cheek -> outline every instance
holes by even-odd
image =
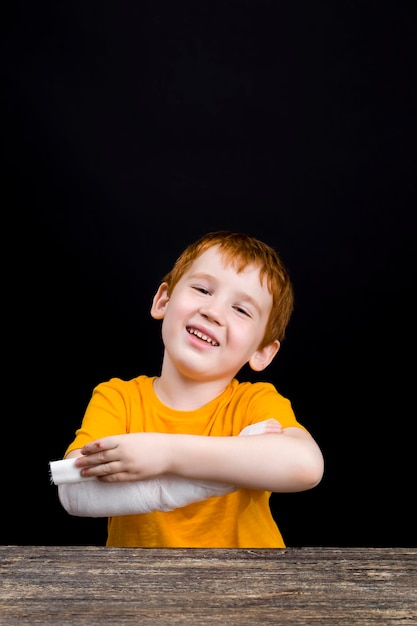
[[[171,299],[168,304],[165,313],[162,325],[162,330],[167,329],[174,328],[179,325],[183,323],[187,315],[189,308],[185,300]]]
[[[252,346],[259,343],[258,335],[259,335],[258,329],[235,318],[228,326],[228,333],[229,341],[232,345],[235,344],[239,346],[243,349],[251,350]]]
[[[241,328],[239,333],[241,341],[247,345],[249,351],[253,351],[258,349],[259,345],[262,340],[264,336],[265,331],[262,324],[258,324],[254,325],[245,325]]]
[[[190,295],[182,293],[183,294],[176,294],[176,297],[170,300],[169,304],[170,314],[172,317],[179,318],[183,317],[187,315],[196,310],[196,303]]]

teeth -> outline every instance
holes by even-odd
[[[187,331],[191,334],[193,334],[198,337],[202,340],[213,345],[213,346],[217,346],[219,345],[216,341],[211,339],[211,338],[204,334],[199,331],[198,331],[191,328]]]

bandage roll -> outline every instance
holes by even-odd
[[[83,477],[80,472],[80,469],[75,466],[76,458],[68,458],[70,459],[59,460],[50,462],[50,474],[52,482],[56,485],[94,480],[94,477]]]

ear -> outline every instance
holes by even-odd
[[[166,282],[162,282],[153,298],[151,310],[151,316],[155,319],[163,319],[166,309],[167,304],[169,300],[168,293],[168,286]]]
[[[280,342],[276,339],[274,342],[269,344],[265,346],[261,349],[256,351],[249,360],[248,363],[252,370],[257,371],[261,371],[265,369],[272,361],[275,356],[279,350],[280,346]]]

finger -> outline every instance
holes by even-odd
[[[282,427],[279,421],[274,418],[271,418],[265,421],[266,425],[270,426],[274,426],[277,427],[282,428]]]
[[[125,472],[117,472],[119,473],[115,473],[99,476],[97,476],[97,478],[100,482],[111,483],[120,482],[131,481],[131,478],[129,474]]]
[[[76,466],[79,468],[90,468],[98,466],[103,465],[119,460],[114,450],[105,450],[98,452],[92,453],[78,457],[75,462]]]
[[[116,448],[118,445],[117,440],[111,437],[106,438],[102,439],[91,442],[87,444],[81,449],[81,453],[84,455],[96,454],[97,452],[109,450]]]
[[[113,461],[108,461],[110,462],[100,463],[100,464],[88,467],[84,467],[81,471],[81,475],[84,477],[91,477],[93,476],[97,478],[106,478],[118,473],[120,471],[120,467],[118,463]]]

